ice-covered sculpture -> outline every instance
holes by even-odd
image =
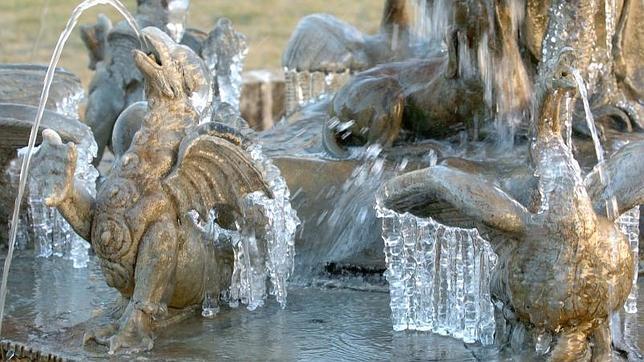
[[[200,117],[190,96],[209,88],[207,66],[193,51],[176,43],[160,29],[149,27],[141,30],[148,47],[134,52],[134,62],[144,76],[148,111],[124,154],[118,156],[109,175],[100,185],[95,198],[74,179],[75,165],[80,154],[74,144],[63,144],[54,131],[43,132],[43,143],[34,158],[33,177],[43,181],[42,188],[46,204],[57,208],[79,235],[91,242],[108,284],[120,292],[125,302],[113,322],[87,330],[85,339],[109,345],[112,352],[122,349],[133,351],[150,349],[153,345],[153,330],[160,320],[179,309],[206,304],[207,308],[215,309],[212,298],[224,292],[241,291],[230,298],[239,298],[251,308],[261,305],[260,298],[246,296],[266,287],[267,275],[273,282],[272,292],[282,304],[285,300],[285,283],[292,268],[292,240],[297,222],[296,216],[280,203],[288,203],[288,193],[283,182],[273,174],[276,170],[259,163],[253,143],[233,128],[216,122],[199,123]],[[241,233],[242,239],[231,246],[219,243],[211,245],[201,220],[215,219],[219,227]],[[274,203],[289,214],[274,214]]]
[[[518,177],[508,182],[469,161],[459,160],[402,175],[387,182],[380,191],[384,206],[399,213],[408,211],[418,216],[430,216],[450,225],[465,227],[476,226],[491,243],[499,258],[491,283],[492,296],[503,305],[503,313],[511,324],[525,326],[537,335],[550,334],[556,336],[552,341],[552,359],[559,360],[582,357],[592,349],[593,357],[601,360],[609,357],[612,352],[609,322],[612,314],[618,312],[626,301],[632,286],[634,266],[630,243],[614,223],[616,216],[607,213],[606,202],[614,198],[618,210],[627,211],[644,202],[642,179],[644,169],[636,159],[644,151],[644,142],[635,142],[624,147],[582,180],[580,167],[562,137],[562,125],[569,114],[562,113],[563,105],[576,88],[572,66],[575,62],[569,49],[563,49],[556,63],[542,78],[542,90],[533,124],[534,135],[529,150],[535,178]],[[518,339],[526,329],[511,327],[512,339]],[[525,205],[509,194],[507,187],[522,195],[519,199],[530,200]],[[601,171],[610,175],[608,183],[600,177]],[[549,342],[543,351],[551,350]]]

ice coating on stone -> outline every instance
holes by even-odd
[[[268,294],[274,295],[276,300],[282,307],[286,307],[287,293],[287,282],[293,271],[295,251],[295,233],[300,221],[290,202],[290,191],[278,168],[263,154],[261,145],[254,143],[246,149],[270,190],[270,196],[258,191],[244,196],[240,203],[244,217],[243,223],[237,225],[237,230],[228,230],[220,227],[216,222],[216,209],[211,214],[203,227],[210,241],[220,245],[223,243],[232,246],[234,254],[234,264],[231,282],[226,298],[231,307],[237,307],[240,301],[250,310],[263,306]],[[254,133],[228,103],[220,103],[218,111],[213,115],[213,120],[236,127],[244,134],[252,138]],[[202,316],[213,316],[218,310],[215,296],[206,293],[202,306]],[[267,279],[271,286],[267,294]],[[207,250],[212,250],[209,244]]]
[[[494,308],[491,300],[490,285],[491,274],[496,264],[497,257],[488,242],[481,237],[476,229],[464,229],[442,225],[430,218],[420,218],[408,213],[400,214],[377,203],[376,212],[382,223],[382,234],[385,244],[385,255],[387,267],[386,275],[390,290],[390,305],[394,331],[409,330],[430,331],[460,339],[467,343],[473,343],[479,341],[484,345],[493,345],[495,329]]]
[[[233,239],[234,253],[234,266],[229,293],[231,305],[236,307],[239,300],[246,305],[248,310],[252,311],[259,307],[263,306],[266,298],[266,280],[267,276],[266,263],[266,252],[260,240],[259,243],[251,225],[243,228],[240,236]]]
[[[626,236],[628,239],[634,259],[634,267],[633,286],[624,306],[624,310],[628,313],[634,314],[638,312],[637,305],[637,301],[639,293],[637,283],[638,279],[639,261],[639,240],[640,232],[639,228],[640,212],[639,207],[635,207],[621,215],[616,222],[620,229]]]
[[[56,112],[61,114],[69,118],[77,119],[79,114],[79,109],[81,102],[85,99],[85,94],[83,89],[80,83],[71,88],[68,95],[59,101],[56,105]]]
[[[168,13],[168,22],[166,25],[168,32],[175,42],[179,43],[182,39],[185,32],[185,26],[186,18],[190,2],[189,0],[169,0],[167,5]]]
[[[550,350],[553,339],[552,334],[546,331],[543,331],[537,336],[535,346],[535,352],[539,355],[543,355],[547,354]]]
[[[18,227],[15,247],[19,250],[26,249],[31,243],[30,236],[28,230],[28,226],[30,223],[28,217],[28,213],[22,213],[18,221]],[[20,173],[20,164],[19,159],[13,159],[9,164],[5,172],[7,179],[12,190],[17,190],[19,181]]]
[[[212,97],[213,105],[218,102],[228,103],[239,112],[242,81],[242,73],[244,60],[248,52],[248,48],[245,35],[234,30],[231,20],[223,18],[218,21],[216,26],[209,35],[203,50],[202,55],[210,71],[213,82],[213,92]]]
[[[282,306],[286,307],[287,287],[287,281],[292,273],[294,265],[295,248],[294,250],[295,233],[300,222],[296,212],[292,207],[290,201],[290,192],[287,185],[278,168],[273,164],[271,160],[262,153],[261,145],[255,143],[249,147],[248,152],[260,171],[272,194],[272,198],[259,192],[248,194],[243,202],[247,209],[255,208],[255,214],[264,216],[256,222],[261,227],[259,231],[263,237],[267,256],[265,265],[272,284],[270,292]]]
[[[342,72],[331,72],[327,73],[319,71],[312,72],[306,71],[302,71],[286,68],[284,69],[286,94],[285,97],[286,115],[291,114],[300,108],[306,105],[320,100],[336,93],[341,87],[347,83],[351,76],[351,71],[347,70]]]
[[[44,203],[44,195],[40,194],[41,186],[41,180],[31,177],[28,184],[29,193],[28,198],[28,217],[33,235],[37,256],[42,257],[56,256],[63,257],[72,261],[74,268],[85,268],[89,260],[88,252],[90,247],[89,243],[74,232],[71,226],[56,209],[47,207]],[[98,170],[91,164],[97,153],[97,145],[91,133],[88,129],[77,148],[77,159],[75,172],[76,186],[85,188],[90,195],[96,196],[96,181],[99,175]],[[23,158],[26,148],[18,150],[18,155]],[[27,235],[28,231],[18,233]]]

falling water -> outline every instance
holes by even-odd
[[[600,141],[596,126],[589,103],[586,87],[580,72],[578,69],[574,69],[572,73],[578,85],[579,93],[583,103],[585,111],[585,118],[590,131],[594,146],[598,165],[598,170],[601,184],[605,186],[609,183],[608,176],[605,171],[603,166],[604,164],[604,151]],[[607,202],[606,208],[607,216],[616,221],[619,212],[615,197]]]
[[[445,48],[445,37],[450,26],[452,15],[452,2],[445,0],[438,0],[430,2],[427,0],[412,0],[412,17],[413,21],[410,31],[410,42],[412,47],[425,48],[430,44],[440,44]]]
[[[142,40],[138,28],[136,21],[123,4],[118,0],[85,0],[74,9],[63,32],[61,34],[52,55],[45,78],[37,113],[33,126],[30,133],[26,156],[24,157],[21,169],[18,191],[13,210],[7,256],[5,260],[2,279],[2,283],[0,289],[0,332],[2,325],[7,289],[8,274],[13,254],[17,234],[20,206],[25,190],[28,176],[28,172],[39,127],[44,114],[45,108],[56,67],[61,57],[63,48],[71,34],[80,17],[84,11],[92,7],[102,4],[111,5],[124,17],[139,39]]]
[[[322,225],[325,232],[318,236],[323,244],[329,246],[329,254],[333,260],[342,260],[353,252],[352,248],[371,236],[365,229],[375,228],[375,211],[373,207],[376,191],[386,179],[387,175],[382,145],[376,143],[367,147],[349,148],[350,157],[360,161],[359,165],[355,167],[341,187],[334,187],[320,191],[319,198],[334,199],[329,209],[323,210],[319,217],[315,221],[318,226]],[[351,121],[339,125],[335,128],[341,131],[343,127],[349,127]]]
[[[629,313],[637,313],[637,301],[638,291],[637,284],[639,265],[639,207],[626,211],[620,217],[620,213],[615,195],[611,199],[606,201],[606,213],[609,218],[616,221],[620,229],[628,238],[631,250],[634,257],[634,267],[633,286],[631,292],[628,297],[625,307],[625,311]],[[610,182],[610,176],[604,169],[605,162],[604,155],[604,151],[600,141],[594,120],[591,111],[584,82],[579,70],[575,69],[573,74],[578,86],[580,95],[584,106],[586,121],[591,134],[598,162],[596,166],[598,170],[601,184],[606,187]]]

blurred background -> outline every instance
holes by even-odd
[[[384,1],[367,0],[191,0],[188,27],[196,28],[207,32],[213,28],[218,18],[223,16],[232,20],[235,28],[248,36],[249,53],[245,63],[245,70],[258,69],[279,69],[281,65],[281,54],[298,21],[304,16],[312,13],[323,12],[330,13],[352,24],[362,31],[368,33],[377,32]],[[81,0],[0,0],[0,63],[36,63],[47,64],[57,40],[73,9]],[[91,78],[92,72],[87,68],[88,56],[77,29],[68,42],[59,65],[78,75],[86,88]],[[78,24],[95,23],[96,17],[99,13],[104,13],[115,23],[121,20],[120,16],[106,5],[87,10]],[[136,0],[121,0],[133,13],[136,8]]]

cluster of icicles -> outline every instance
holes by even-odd
[[[41,193],[43,181],[32,177],[28,183],[28,206],[18,222],[18,229],[16,243],[16,248],[23,249],[33,245],[37,257],[45,257],[56,256],[71,260],[74,268],[85,268],[89,259],[89,243],[75,233],[71,226],[55,208],[46,207],[44,200],[45,195]],[[97,153],[97,145],[90,129],[86,127],[86,131],[81,141],[77,146],[78,157],[74,175],[77,187],[84,187],[89,195],[96,196],[96,182],[99,175],[98,170],[91,164]],[[78,87],[58,104],[56,112],[71,118],[77,117],[79,107],[84,95],[82,88]],[[20,164],[26,153],[28,148],[18,149],[18,159],[12,160],[6,172],[13,189],[18,187],[20,176]]]

